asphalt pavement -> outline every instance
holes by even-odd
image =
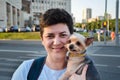
[[[87,54],[94,60],[95,64],[97,66],[99,73],[100,71],[101,80],[120,80],[120,75],[119,77],[120,73],[120,65],[119,61],[120,57],[120,46],[116,46],[115,42],[113,41],[108,41],[108,43],[107,41],[105,45],[105,42],[93,42],[93,46],[92,44],[89,48],[88,46]]]
[[[16,69],[21,63],[23,61],[28,59],[35,58],[37,57],[46,55],[44,51],[45,51],[40,41],[23,41],[15,40],[17,41],[9,40],[0,40],[0,80],[10,80],[11,77],[13,73]],[[115,42],[108,41],[105,45],[104,42],[100,42],[94,41],[92,46],[92,43],[88,48],[86,53],[92,58],[100,74],[101,78],[101,80],[120,80],[120,62],[119,64],[120,58],[120,46],[116,46],[115,43]]]

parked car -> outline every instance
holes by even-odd
[[[8,32],[8,28],[6,27],[3,28],[4,32]]]
[[[30,27],[27,26],[25,29],[26,29],[26,32],[31,32],[32,31]]]
[[[0,26],[0,32],[7,32],[8,31],[7,27],[3,26]]]
[[[0,32],[4,32],[3,28],[1,26],[0,28]]]
[[[40,31],[40,26],[38,25],[35,26],[35,31]]]
[[[85,31],[81,28],[74,27],[74,32],[82,32]]]
[[[19,27],[19,32],[26,32],[26,28],[24,27]]]
[[[12,32],[18,32],[18,26],[11,26],[9,31]]]
[[[31,28],[27,26],[25,27],[19,27],[19,32],[31,32]]]

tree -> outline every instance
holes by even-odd
[[[80,23],[75,23],[75,25],[73,26],[77,27],[82,28],[82,24]]]

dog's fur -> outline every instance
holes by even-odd
[[[65,46],[68,50],[68,57],[69,57],[66,71],[61,77],[59,80],[68,80],[70,76],[74,73],[76,73],[80,75],[82,72],[82,70],[85,64],[87,64],[91,63],[92,67],[91,67],[92,69],[91,70],[93,69],[94,70],[93,73],[89,71],[91,73],[86,73],[88,74],[87,76],[87,80],[98,80],[100,79],[94,77],[96,76],[97,77],[96,75],[98,74],[94,66],[93,65],[93,64],[90,60],[86,58],[86,54],[85,53],[88,46],[93,42],[93,38],[86,38],[82,35],[77,33],[74,33],[74,34],[70,36],[70,38]],[[95,74],[95,76],[94,75],[91,74]],[[95,72],[97,73],[94,73]]]

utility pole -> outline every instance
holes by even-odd
[[[105,11],[104,16],[104,20],[107,21],[107,0],[105,0]],[[104,27],[104,44],[106,44],[106,27]]]
[[[107,19],[107,0],[105,0],[105,19]]]
[[[116,0],[116,18],[115,31],[115,45],[118,46],[119,46],[119,36],[118,32],[119,28],[118,27],[118,23],[119,11],[119,0]]]

